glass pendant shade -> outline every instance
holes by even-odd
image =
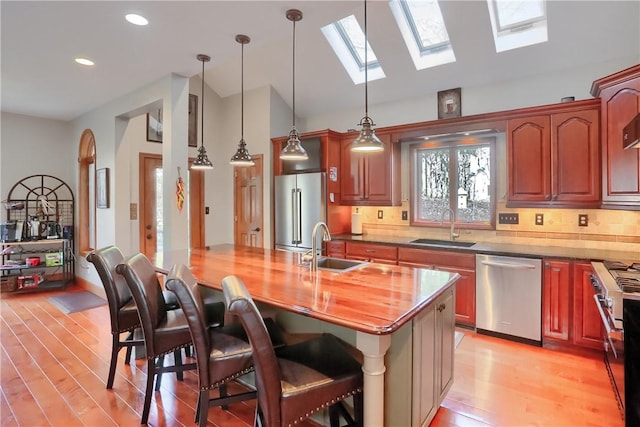
[[[241,76],[241,136],[236,153],[230,158],[230,164],[234,166],[254,166],[255,163],[252,157],[246,148],[246,143],[243,136],[244,122],[244,49],[244,45],[250,43],[250,38],[245,35],[236,35],[235,40],[242,45]]]
[[[198,54],[197,59],[202,62],[201,96],[201,144],[198,148],[198,154],[195,161],[191,164],[190,168],[197,170],[210,170],[214,168],[213,164],[208,158],[206,150],[204,146],[204,64],[212,59],[208,55]]]
[[[360,126],[362,126],[361,132],[352,144],[351,149],[352,152],[377,152],[384,151],[384,146],[381,140],[377,137],[373,128],[373,123],[370,117],[366,116],[360,121]]]
[[[286,145],[282,150],[279,156],[281,160],[307,160],[308,156],[300,141],[298,132],[295,125],[295,22],[302,20],[302,11],[295,9],[289,9],[286,13],[286,18],[293,23],[293,38],[292,73],[292,102],[292,128],[289,134],[289,138]]]
[[[280,154],[280,159],[285,160],[307,160],[308,156],[306,151],[303,147],[299,139],[299,135],[295,127],[289,132],[289,138],[286,145],[283,149]]]
[[[353,152],[364,152],[368,153],[384,151],[384,146],[382,142],[375,134],[374,125],[373,121],[368,114],[368,69],[369,65],[367,51],[368,53],[367,28],[367,1],[364,0],[364,34],[365,38],[364,49],[364,55],[365,59],[364,63],[365,79],[365,115],[361,120],[359,124],[362,127],[360,133],[351,146],[350,150]]]

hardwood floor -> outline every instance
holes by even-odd
[[[129,366],[124,365],[124,350],[120,355],[113,390],[105,390],[111,343],[107,305],[66,316],[47,300],[54,292],[18,295],[2,294],[0,304],[0,426],[139,426],[146,378],[146,362],[139,360]],[[487,337],[464,331],[465,336],[456,350],[455,382],[431,426],[604,426],[623,427],[602,360],[567,354]],[[175,375],[164,375],[160,392],[153,394],[149,426],[192,426],[197,394],[197,379],[194,372],[186,372],[184,382],[176,381]],[[253,401],[231,405],[228,411],[217,408],[209,410],[208,426],[241,427],[251,426],[255,407]],[[301,427],[310,427],[316,424],[306,422]],[[73,287],[67,292],[79,290]]]

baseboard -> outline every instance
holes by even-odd
[[[75,282],[78,286],[103,298],[107,300],[106,294],[103,288],[99,286],[97,286],[90,282],[82,278],[76,276]]]

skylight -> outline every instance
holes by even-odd
[[[323,33],[354,83],[355,84],[364,83],[365,79],[365,49],[365,35],[353,14],[347,17],[321,28]],[[369,43],[367,41],[368,80],[371,81],[386,77],[379,62]]]
[[[548,41],[547,27],[546,4],[545,0],[487,0],[496,48],[496,52],[500,52]]]
[[[408,0],[390,0],[389,5],[417,70],[453,62],[456,60],[443,17],[437,0],[418,1]]]

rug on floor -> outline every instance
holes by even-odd
[[[464,336],[463,332],[455,331],[455,347],[457,347],[460,343]]]
[[[64,313],[68,314],[90,309],[108,304],[106,300],[88,291],[82,291],[80,292],[72,292],[48,298],[49,301]]]

